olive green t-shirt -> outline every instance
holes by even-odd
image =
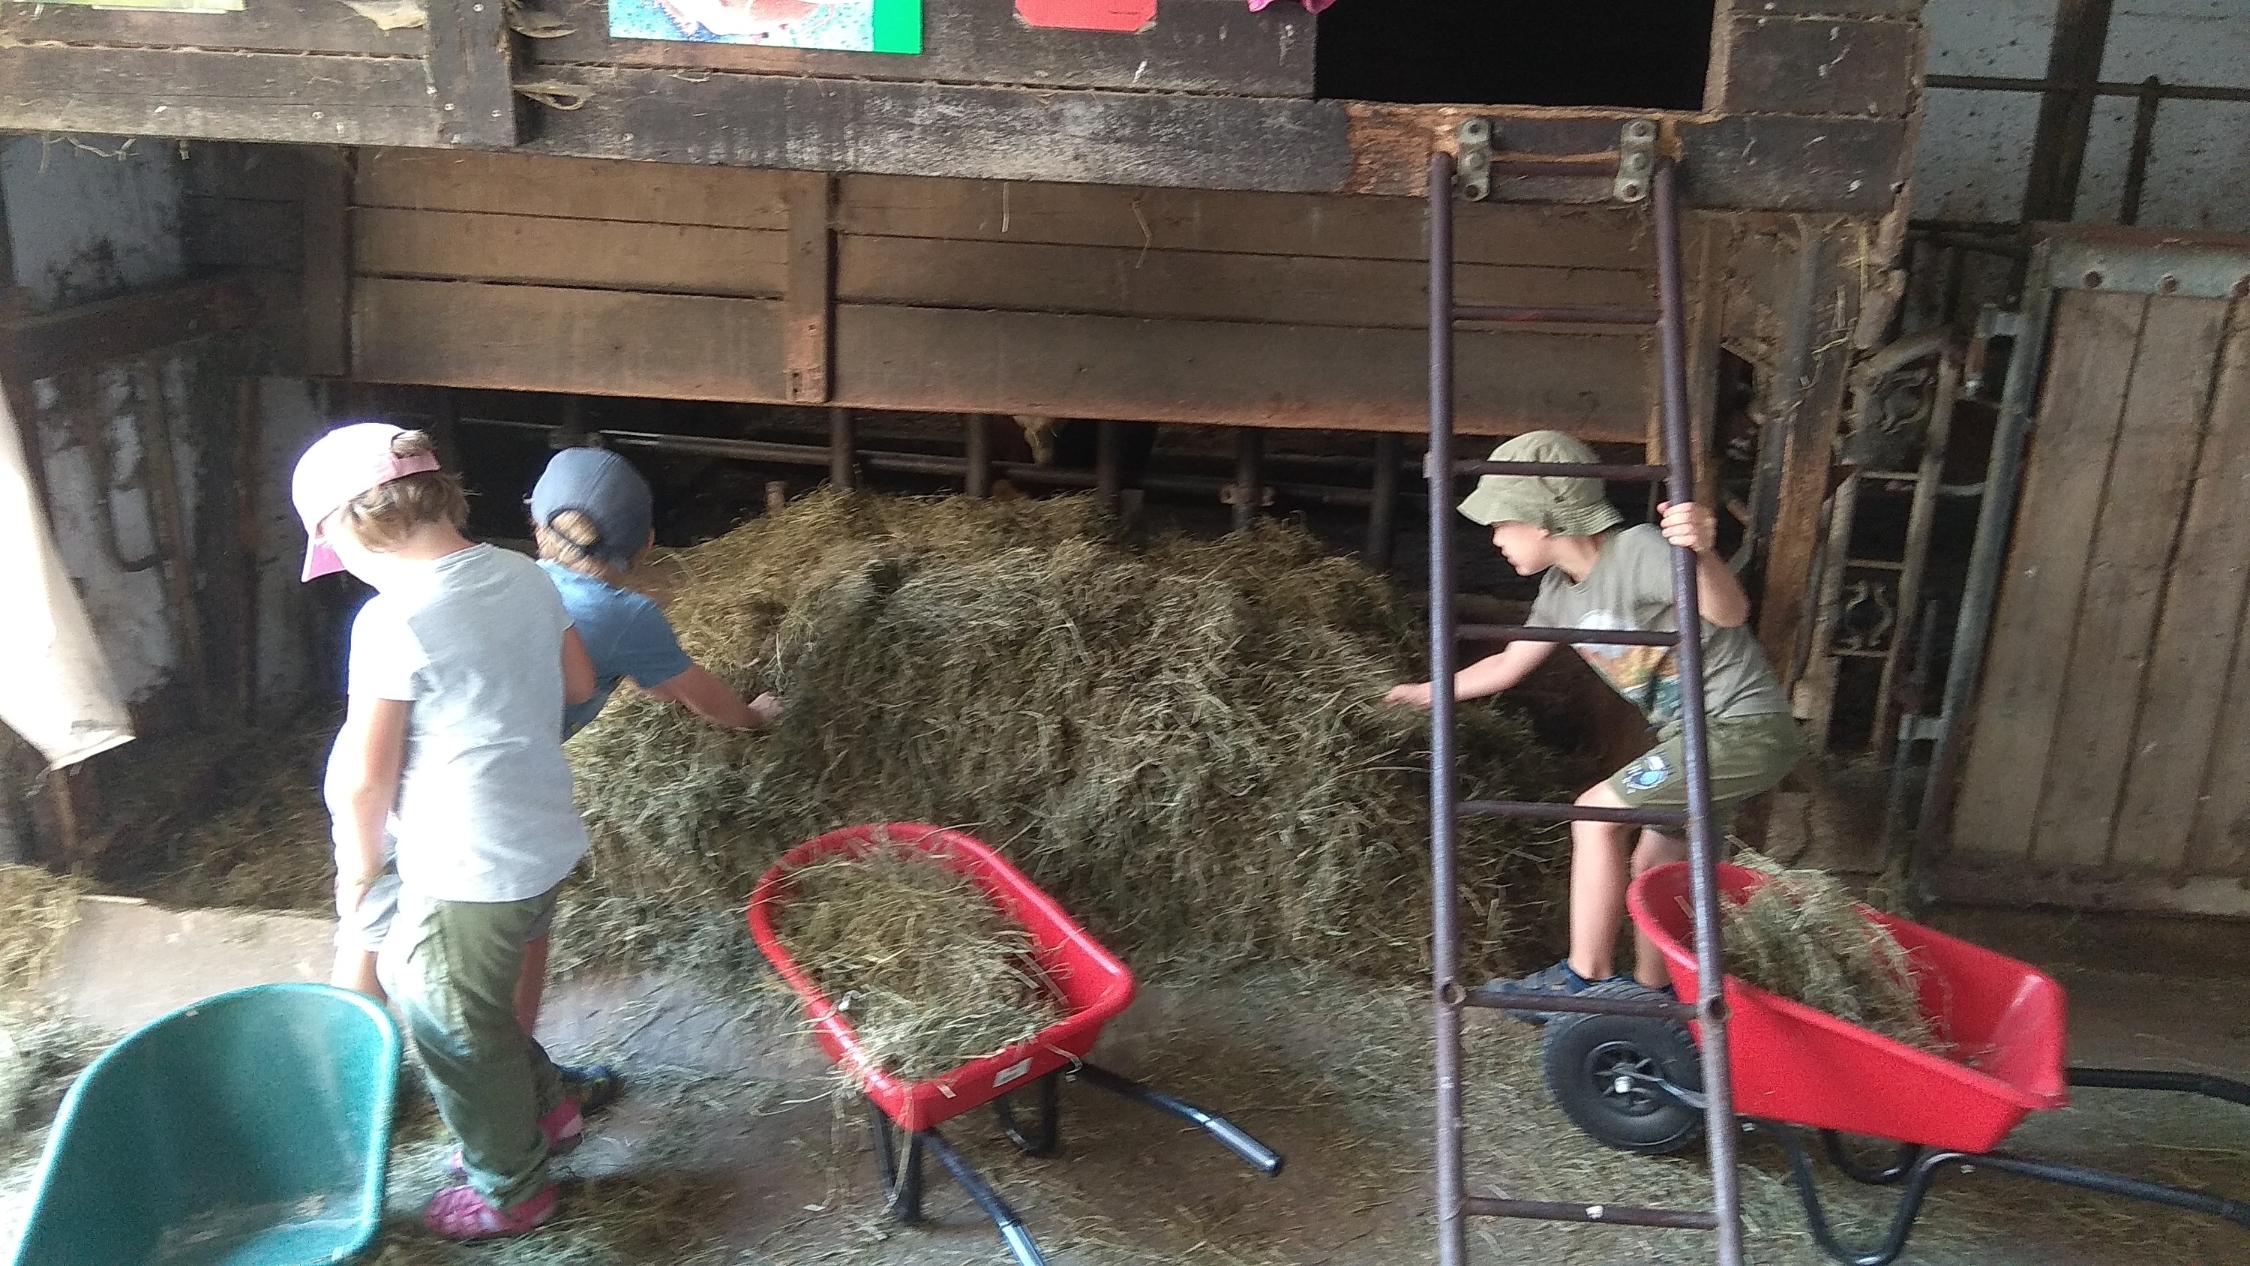
[[[1618,531],[1606,538],[1595,566],[1582,583],[1574,583],[1560,566],[1547,571],[1529,617],[1533,626],[1671,632],[1677,628],[1670,569],[1670,549],[1657,526],[1643,524]],[[1706,714],[1715,717],[1746,717],[1788,712],[1788,701],[1749,627],[1723,628],[1704,621],[1703,636]],[[1640,709],[1659,730],[1677,719],[1681,709],[1676,653],[1670,647],[1578,644],[1573,647],[1615,690]]]

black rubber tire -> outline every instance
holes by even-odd
[[[1684,1025],[1667,1020],[1580,1013],[1558,1014],[1545,1030],[1542,1071],[1558,1106],[1588,1136],[1610,1148],[1642,1155],[1664,1155],[1682,1151],[1702,1137],[1703,1114],[1657,1089],[1637,1082],[1638,1077],[1659,1078],[1688,1090],[1700,1089],[1700,1068],[1695,1045]],[[1579,996],[1588,998],[1657,999],[1663,996],[1631,982],[1603,982]]]

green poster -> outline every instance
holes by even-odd
[[[681,41],[916,55],[922,51],[922,0],[610,0],[609,28],[612,38]]]

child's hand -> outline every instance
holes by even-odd
[[[1393,688],[1386,694],[1384,701],[1386,705],[1396,707],[1413,707],[1426,709],[1431,706],[1433,693],[1431,683],[1425,682],[1399,685]]]
[[[770,728],[780,720],[784,712],[784,705],[782,700],[772,692],[765,692],[750,701],[747,706],[753,718],[753,728],[760,729]]]
[[[1664,537],[1671,546],[1689,548],[1699,553],[1709,553],[1716,545],[1716,516],[1711,509],[1695,502],[1677,505],[1667,502],[1659,505],[1660,525]]]
[[[334,893],[338,918],[349,921],[374,883],[374,877],[349,875],[339,872],[336,879]]]

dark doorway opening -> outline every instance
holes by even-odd
[[[1320,97],[1406,103],[1602,106],[1688,110],[1702,109],[1715,5],[1712,0],[1346,0],[1321,16],[1315,84]]]

